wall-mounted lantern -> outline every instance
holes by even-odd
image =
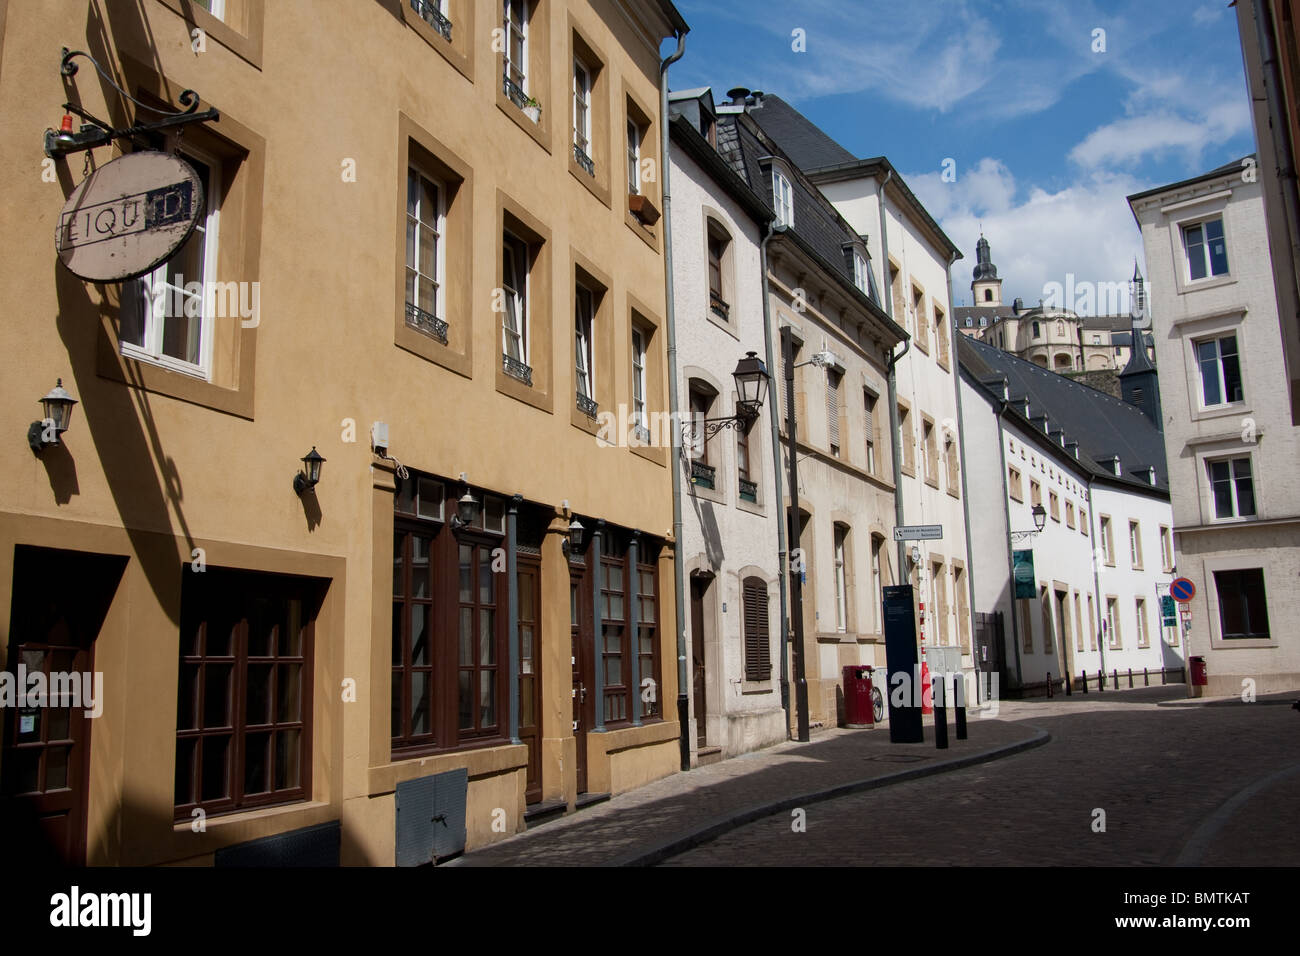
[[[34,453],[39,454],[46,446],[59,445],[58,435],[66,431],[69,426],[72,408],[78,401],[63,388],[60,377],[55,387],[40,400],[43,408],[43,420],[31,423],[28,432],[28,442]]]
[[[296,474],[293,481],[293,487],[296,493],[301,495],[310,490],[314,491],[315,486],[319,483],[322,465],[326,461],[313,446],[310,452],[301,459],[304,469]]]

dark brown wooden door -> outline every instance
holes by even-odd
[[[707,714],[706,697],[706,674],[704,648],[705,635],[704,628],[704,601],[712,579],[691,577],[691,617],[694,706],[698,748],[706,747],[706,718]]]
[[[41,673],[48,697],[22,706],[6,707],[3,724],[3,752],[0,756],[0,841],[8,858],[29,865],[85,865],[90,721],[84,714],[95,693],[104,689],[93,684],[93,647],[125,564],[121,559],[48,549],[21,547],[16,549],[7,668],[16,690],[20,676],[26,689],[35,689],[32,677]],[[62,676],[77,673],[78,697]],[[49,679],[56,674],[61,676],[57,685]],[[89,676],[90,688],[81,688]]]
[[[540,670],[541,665],[539,616],[540,596],[539,559],[520,554],[518,561],[519,688],[520,699],[519,720],[519,737],[528,748],[528,759],[525,797],[528,804],[540,801],[542,794],[541,763],[541,730],[540,693],[542,685]]]
[[[589,578],[581,565],[570,564],[571,604],[572,725],[576,748],[577,793],[587,793],[587,733],[595,721],[595,698],[591,678],[594,654],[594,644],[592,626],[592,598]]]

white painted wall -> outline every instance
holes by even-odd
[[[1178,571],[1196,584],[1187,652],[1207,658],[1211,694],[1241,694],[1244,681],[1252,680],[1258,693],[1300,687],[1300,494],[1300,430],[1291,425],[1285,396],[1287,384],[1260,185],[1234,170],[1219,177],[1165,191],[1130,203],[1142,232],[1148,274],[1174,512]],[[1270,636],[1268,640],[1223,640],[1215,572],[1241,568],[1263,569]],[[1193,347],[1198,338],[1226,332],[1237,334],[1245,400],[1235,405],[1213,410],[1202,409]],[[1254,519],[1223,521],[1215,518],[1206,472],[1207,457],[1250,456],[1258,514]],[[1180,226],[1189,220],[1216,215],[1223,217],[1230,274],[1189,283]]]
[[[739,498],[736,465],[736,432],[725,428],[709,441],[710,463],[718,467],[714,492],[691,485],[689,467],[683,467],[683,549],[689,638],[691,572],[709,571],[716,575],[705,604],[706,732],[709,746],[720,746],[728,756],[787,739],[780,695],[780,638],[777,521],[769,417],[774,403],[771,395],[749,432],[750,474],[759,487],[757,504]],[[688,403],[688,380],[699,376],[719,390],[712,417],[735,414],[733,370],[748,350],[765,356],[758,226],[697,164],[674,144],[671,151],[673,200],[672,229],[679,399],[684,410]],[[768,582],[770,652],[773,667],[771,680],[752,683],[744,680],[742,581],[753,574]],[[705,223],[706,213],[721,222],[731,236],[730,261],[732,299],[728,324],[713,320],[710,313]],[[696,711],[692,680],[688,680],[693,719]],[[692,747],[699,749],[692,718]]]

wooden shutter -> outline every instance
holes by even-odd
[[[743,620],[745,679],[751,681],[764,681],[771,678],[771,663],[769,629],[769,609],[766,583],[757,578],[746,578],[743,585]]]
[[[828,421],[829,444],[838,450],[840,445],[839,400],[839,392],[840,376],[833,372],[827,372],[826,402]]]

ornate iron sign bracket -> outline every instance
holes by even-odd
[[[85,121],[78,133],[70,129],[70,117],[65,116],[64,129],[59,130],[47,129],[44,134],[44,152],[49,157],[54,158],[108,144],[116,139],[131,138],[143,133],[148,133],[198,122],[219,121],[219,110],[213,109],[197,112],[200,99],[197,93],[191,89],[184,89],[179,96],[180,104],[186,109],[175,111],[156,108],[136,99],[118,85],[92,56],[82,51],[71,51],[65,47],[62,51],[60,71],[63,76],[74,76],[79,69],[73,58],[80,56],[90,61],[102,78],[124,97],[139,108],[158,115],[162,118],[152,122],[143,122],[124,128],[115,128],[109,123],[94,116],[75,104],[64,102],[63,107],[67,113],[75,114]]]

